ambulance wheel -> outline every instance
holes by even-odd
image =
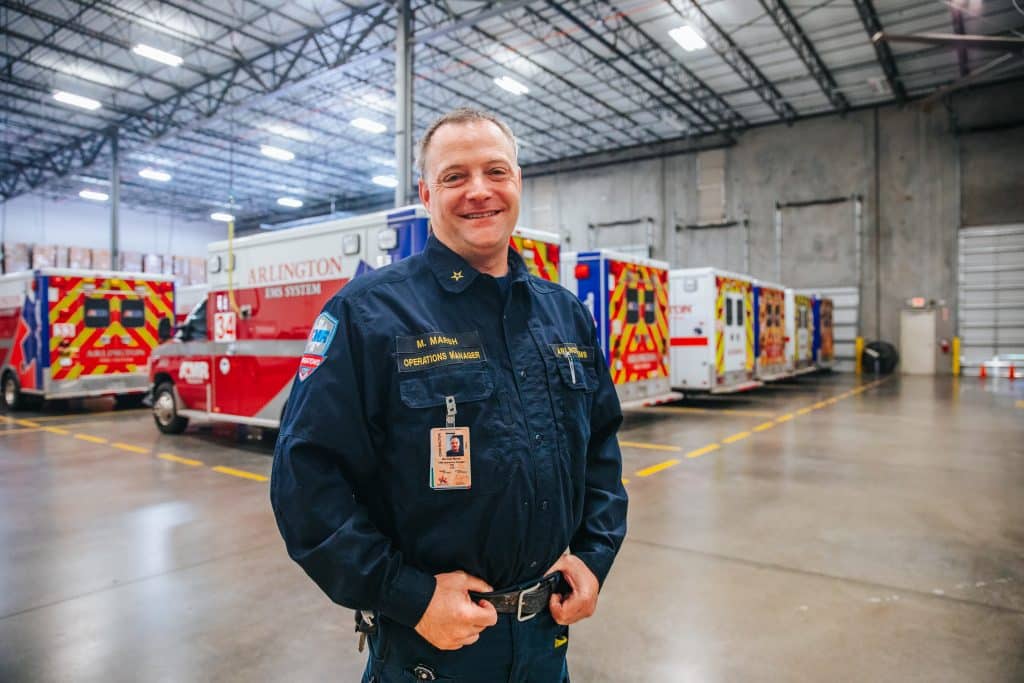
[[[188,419],[178,415],[172,382],[163,382],[154,391],[153,410],[154,421],[161,432],[167,434],[180,434],[185,430],[188,424]]]
[[[3,406],[9,411],[16,411],[26,407],[26,397],[22,394],[19,383],[15,375],[10,372],[4,373],[1,385]]]

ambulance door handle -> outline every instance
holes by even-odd
[[[225,354],[226,355],[230,356],[235,354],[237,350],[235,343],[231,343],[226,347]]]

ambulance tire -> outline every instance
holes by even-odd
[[[188,419],[178,415],[172,382],[163,382],[154,390],[153,411],[154,421],[161,432],[167,434],[179,434],[185,431],[188,424]]]
[[[2,382],[0,380],[0,401],[5,409],[10,412],[21,410],[27,407],[27,397],[21,392],[20,385],[16,376],[12,372],[8,371],[3,374]]]

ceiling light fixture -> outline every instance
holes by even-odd
[[[137,44],[131,51],[140,56],[174,67],[180,66],[183,62],[182,58],[174,54],[143,44]]]
[[[210,214],[210,219],[220,222],[230,222],[235,220],[235,218],[232,214],[220,212],[215,212]]]
[[[147,167],[139,171],[138,175],[143,178],[160,182],[167,182],[172,179],[172,175],[168,173]]]
[[[670,30],[668,33],[684,50],[689,52],[705,48],[707,45],[706,41],[700,36],[694,28],[688,25],[686,25]]]
[[[503,89],[517,96],[525,94],[529,92],[529,88],[521,83],[507,76],[493,78],[494,83]]]
[[[91,190],[83,190],[78,193],[81,198],[93,201],[103,202],[109,200],[109,195],[105,193]]]
[[[99,101],[86,97],[58,90],[53,93],[54,99],[62,103],[92,111],[99,109],[102,105]]]
[[[394,158],[390,158],[379,156],[372,156],[368,159],[374,163],[385,166],[394,167],[398,166]]]
[[[379,134],[384,132],[388,129],[384,124],[365,118],[357,118],[350,121],[351,125],[362,130],[375,134]]]
[[[387,176],[379,175],[372,178],[372,182],[378,185],[390,188],[394,188],[398,186],[398,179],[392,176]]]
[[[276,200],[278,205],[290,208],[300,208],[303,206],[303,202],[297,198],[287,197],[282,197]]]
[[[295,154],[288,150],[270,145],[261,145],[260,150],[263,155],[277,160],[286,161],[291,161],[295,158]]]

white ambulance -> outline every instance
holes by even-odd
[[[325,220],[279,231],[209,244],[207,300],[192,311],[174,340],[156,349],[150,366],[154,419],[159,429],[166,433],[181,433],[190,420],[226,422],[276,429],[307,342],[311,326],[326,302],[353,277],[423,251],[429,232],[429,220],[423,207],[418,205],[360,216]],[[520,240],[526,239],[542,263],[554,256],[557,273],[558,237],[550,248],[547,233],[516,231]]]
[[[754,346],[753,279],[748,276],[709,267],[671,270],[669,279],[670,285],[669,307],[671,384],[674,389],[685,392],[735,393],[755,388],[763,384],[754,378],[755,360]]]
[[[599,340],[620,399],[624,407],[651,405],[679,399],[681,394],[671,391],[669,369],[669,339],[668,310],[669,302],[668,263],[602,249],[588,252],[567,253],[562,256],[562,284],[573,292],[587,305],[597,324]]]
[[[804,374],[816,370],[814,354],[814,328],[813,301],[811,297],[805,294],[797,294],[792,288],[785,288],[786,359],[789,369],[793,375]]]

